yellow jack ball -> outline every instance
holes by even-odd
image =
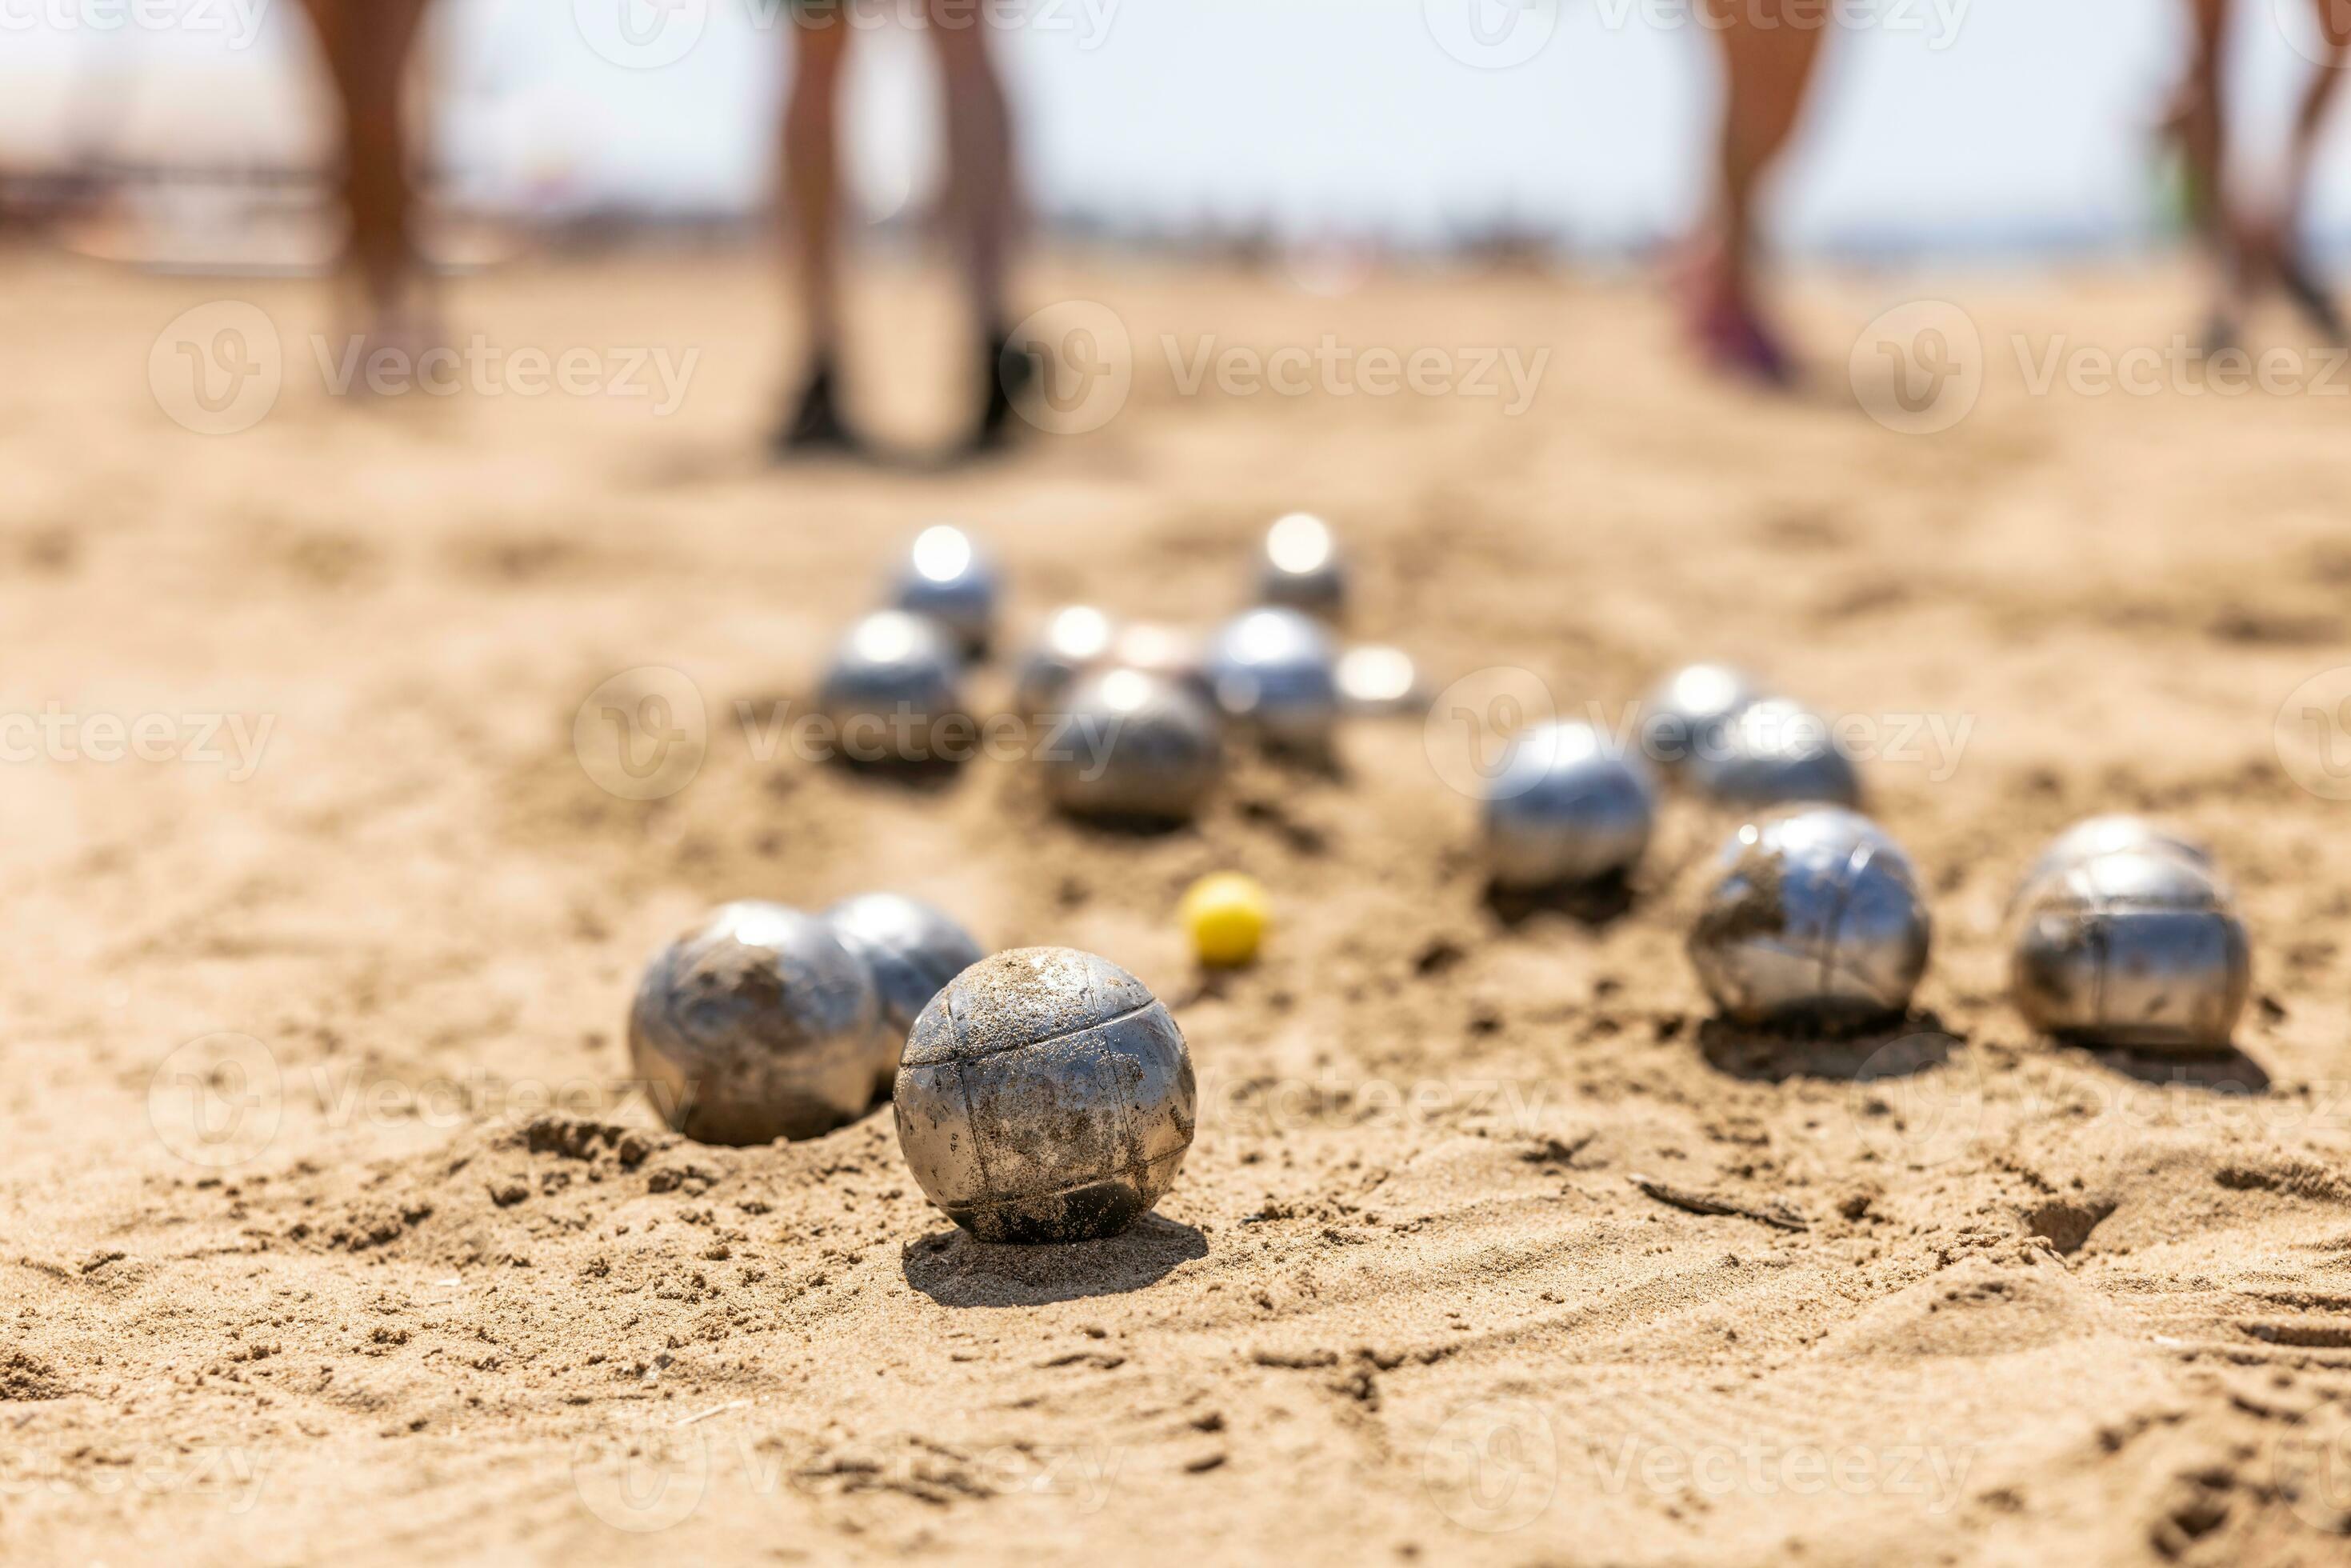
[[[1179,905],[1179,915],[1201,964],[1226,968],[1244,966],[1255,960],[1270,917],[1270,903],[1262,885],[1244,873],[1216,873],[1199,880],[1185,894]]]

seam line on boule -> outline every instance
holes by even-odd
[[[998,1201],[982,1147],[983,1142],[979,1134],[975,1104],[965,1070],[965,1063],[958,1061],[955,1064],[957,1085],[965,1105],[967,1136],[970,1139],[972,1159],[978,1168],[982,1193],[989,1203]]]
[[[997,1201],[987,1159],[983,1150],[974,1100],[966,1071],[967,1061],[960,1053],[966,1039],[955,1005],[955,997],[950,994],[944,1010],[959,1051],[954,1061],[958,1089],[965,1105],[967,1135],[970,1138],[972,1158],[978,1168],[982,1191],[991,1202]]]
[[[1049,1036],[1042,1040],[1026,1040],[993,1047],[967,1055],[962,1053],[964,1040],[958,1025],[956,1031],[959,1053],[953,1059],[959,1062],[985,1061],[995,1055],[1046,1043],[1054,1039],[1064,1039],[1070,1036]],[[1087,1024],[1071,1033],[1090,1033],[1126,1022],[1162,1004],[1155,998],[1110,1019]]]
[[[1827,925],[1820,963],[1818,988],[1823,996],[1831,996],[1838,969],[1837,958],[1843,925],[1854,887],[1869,862],[1875,847],[1864,841],[1858,844],[1849,852],[1841,875],[1837,878],[1835,901]]]
[[[1114,1023],[1094,1026],[1086,1031],[1095,1050],[1097,1061],[1113,1092],[1119,1114],[1118,1148],[1132,1151],[1131,1164],[1141,1161],[1142,1145],[1134,1128],[1136,1110],[1123,1073],[1108,1047],[1106,1030],[1116,1027]],[[1120,1174],[1119,1167],[1114,1166],[1112,1175]]]
[[[2111,927],[2106,912],[2102,906],[2095,905],[2084,922],[2086,928],[2084,934],[2093,956],[2093,994],[2090,1013],[2090,1028],[2102,1029],[2107,1026],[2106,1000]]]

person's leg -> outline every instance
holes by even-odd
[[[1720,363],[1776,381],[1787,376],[1789,365],[1757,308],[1754,282],[1760,247],[1757,211],[1762,186],[1800,121],[1831,16],[1826,0],[1708,0],[1709,29],[1719,42],[1724,68],[1724,100],[1718,151],[1718,180],[1708,256],[1700,262],[1696,326],[1703,347]]]
[[[2351,70],[2351,17],[2338,0],[2314,0],[2318,24],[2328,55],[2304,89],[2290,139],[2279,213],[2270,242],[2274,273],[2289,297],[2335,343],[2351,341],[2351,327],[2303,256],[2304,223],[2318,141],[2347,70]]]
[[[2212,268],[2210,315],[2204,334],[2207,353],[2231,346],[2238,340],[2249,287],[2245,259],[2228,202],[2227,120],[2224,89],[2229,22],[2234,0],[2188,0],[2190,32],[2189,62],[2164,124],[2181,152],[2185,183],[2186,216]]]
[[[413,190],[402,109],[402,88],[427,0],[307,0],[341,110],[343,195],[349,211],[348,258],[358,276],[379,332],[408,332],[415,329],[406,319],[421,260],[413,234]]]
[[[1014,167],[1011,114],[1005,89],[993,57],[981,6],[973,0],[930,0],[929,32],[940,68],[948,151],[947,209],[956,235],[972,320],[981,335],[987,376],[980,439],[990,444],[1007,434],[1016,398],[1034,372],[1028,361],[1008,353],[1010,322],[1007,298],[1007,269],[1020,206]]]
[[[808,366],[794,406],[775,439],[779,448],[805,450],[845,447],[856,444],[838,409],[836,378],[841,342],[839,228],[840,170],[837,144],[840,88],[852,30],[840,0],[805,0],[793,7],[794,69],[784,124],[783,152],[791,247],[810,347]]]
[[[2223,105],[2223,81],[2229,18],[2233,0],[2188,0],[2190,31],[2189,65],[2175,93],[2166,125],[2178,142],[2185,164],[2187,214],[2192,228],[2203,238],[2216,244],[2224,240],[2227,217],[2223,200],[2227,129]]]

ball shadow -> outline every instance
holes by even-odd
[[[1727,1076],[1750,1082],[1776,1083],[1802,1077],[1851,1082],[1906,1077],[1945,1064],[1963,1040],[1948,1030],[1938,1015],[1929,1010],[1841,1029],[1811,1024],[1781,1028],[1744,1026],[1717,1016],[1705,1020],[1698,1034],[1700,1053],[1709,1065]]]
[[[979,1241],[959,1228],[935,1232],[903,1245],[902,1270],[910,1287],[949,1307],[1024,1307],[1130,1292],[1152,1286],[1181,1264],[1207,1256],[1207,1238],[1197,1228],[1149,1214],[1123,1235],[1097,1241],[1039,1246],[996,1245]]]
[[[1623,875],[1617,874],[1594,881],[1556,883],[1532,889],[1509,887],[1489,881],[1482,896],[1485,905],[1507,929],[1516,930],[1536,916],[1547,914],[1561,915],[1595,933],[1610,927],[1632,912],[1635,903],[1635,890]]]
[[[1183,833],[1195,826],[1194,819],[1179,816],[1133,813],[1103,813],[1082,815],[1056,810],[1055,819],[1087,838],[1103,842],[1144,841],[1165,839]]]
[[[914,795],[936,796],[949,790],[963,776],[960,763],[936,758],[918,761],[856,759],[839,754],[831,759],[832,766],[862,782],[875,783]]]
[[[1318,747],[1280,743],[1261,738],[1256,742],[1256,758],[1274,775],[1290,779],[1310,779],[1322,784],[1346,785],[1353,777],[1335,746]]]
[[[2105,1070],[2152,1086],[2191,1088],[2224,1095],[2256,1095],[2268,1092],[2272,1076],[2255,1060],[2233,1045],[2200,1053],[2144,1051],[2125,1048],[2095,1047],[2060,1040],[2060,1043],[2075,1045],[2082,1054]]]

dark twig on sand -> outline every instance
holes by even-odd
[[[1694,1214],[1744,1218],[1784,1230],[1802,1232],[1809,1229],[1809,1222],[1792,1210],[1776,1205],[1768,1208],[1753,1207],[1663,1183],[1646,1176],[1634,1174],[1627,1178],[1638,1190],[1656,1200]]]

